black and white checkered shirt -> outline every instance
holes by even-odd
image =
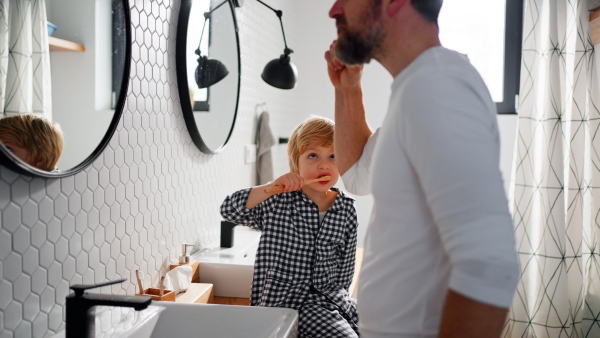
[[[355,266],[356,242],[358,222],[353,199],[337,189],[331,188],[339,192],[336,199],[320,224],[318,206],[301,191],[274,195],[251,210],[245,207],[251,189],[240,190],[227,197],[221,207],[221,214],[227,220],[234,223],[249,226],[262,232],[255,262],[251,298],[251,305],[300,309],[305,301],[317,299],[335,306],[352,319],[355,315],[355,301],[350,299],[347,291],[352,281]]]

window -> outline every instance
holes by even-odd
[[[440,40],[444,46],[467,55],[476,69],[480,72],[497,106],[498,114],[515,114],[520,77],[523,0],[495,0],[491,1],[471,0],[444,0],[438,21],[440,28]]]

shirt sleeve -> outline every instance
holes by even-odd
[[[262,230],[264,215],[273,208],[274,201],[277,195],[272,196],[268,199],[255,207],[251,209],[247,209],[246,205],[250,192],[252,188],[248,188],[236,192],[226,197],[220,208],[222,217],[226,220],[237,224],[244,225],[257,230]]]
[[[339,285],[346,290],[350,287],[353,279],[356,262],[357,233],[358,223],[356,211],[353,205],[348,210],[347,226],[347,233],[346,244],[342,253],[342,262],[340,267],[339,280]]]
[[[379,127],[369,138],[358,161],[342,175],[344,186],[348,192],[358,196],[367,195],[371,193],[370,177],[371,173],[370,168],[375,147],[379,133]]]
[[[509,307],[517,284],[519,273],[512,222],[499,168],[499,139],[494,108],[489,107],[491,100],[487,97],[483,97],[480,90],[473,88],[473,82],[465,79],[466,75],[451,71],[443,73],[430,73],[413,80],[399,99],[401,113],[408,112],[398,119],[395,127],[401,130],[401,142],[417,175],[452,267],[449,284],[451,289],[477,301],[501,307]]]

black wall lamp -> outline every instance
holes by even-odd
[[[295,87],[297,80],[297,68],[291,61],[290,55],[294,51],[288,47],[283,25],[282,20],[283,11],[275,9],[260,0],[256,0],[261,4],[273,11],[279,19],[285,47],[283,53],[280,57],[269,62],[265,67],[261,75],[262,79],[271,86],[282,89],[291,89]],[[209,59],[205,56],[201,56],[200,46],[206,25],[207,20],[210,19],[212,12],[219,8],[226,2],[231,1],[235,7],[241,7],[243,0],[226,0],[208,12],[204,13],[205,20],[198,48],[195,52],[198,56],[198,66],[195,73],[195,79],[199,88],[206,88],[215,84],[227,76],[228,71],[221,61],[214,59]]]
[[[285,45],[284,52],[280,57],[269,62],[265,67],[261,75],[262,79],[269,84],[274,87],[282,89],[291,89],[295,87],[297,76],[297,67],[292,63],[289,55],[294,52],[292,49],[288,48],[283,25],[282,20],[282,10],[276,10],[260,0],[256,0],[260,3],[271,10],[277,15],[279,19]]]

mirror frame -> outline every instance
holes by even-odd
[[[187,33],[192,3],[198,0],[181,0],[181,5],[179,14],[176,40],[176,69],[178,88],[183,116],[189,133],[194,143],[201,152],[208,154],[216,154],[221,153],[231,138],[236,123],[239,104],[241,77],[241,55],[239,39],[239,31],[235,12],[235,8],[240,6],[235,0],[227,0],[232,15],[234,27],[237,50],[238,69],[238,79],[235,109],[233,113],[233,119],[226,140],[216,149],[211,149],[204,141],[201,136],[195,121],[194,114],[190,100],[185,98],[190,96],[188,90],[189,84],[187,76],[187,64],[186,60],[187,44]]]
[[[4,166],[18,173],[30,176],[46,178],[61,178],[71,176],[82,171],[93,163],[102,153],[109,143],[116,130],[124,110],[130,79],[132,40],[131,11],[129,0],[121,0],[124,7],[126,48],[125,49],[125,61],[121,88],[111,121],[107,131],[99,144],[87,158],[73,168],[58,172],[50,172],[39,169],[29,165],[17,158],[0,143],[0,165]]]

